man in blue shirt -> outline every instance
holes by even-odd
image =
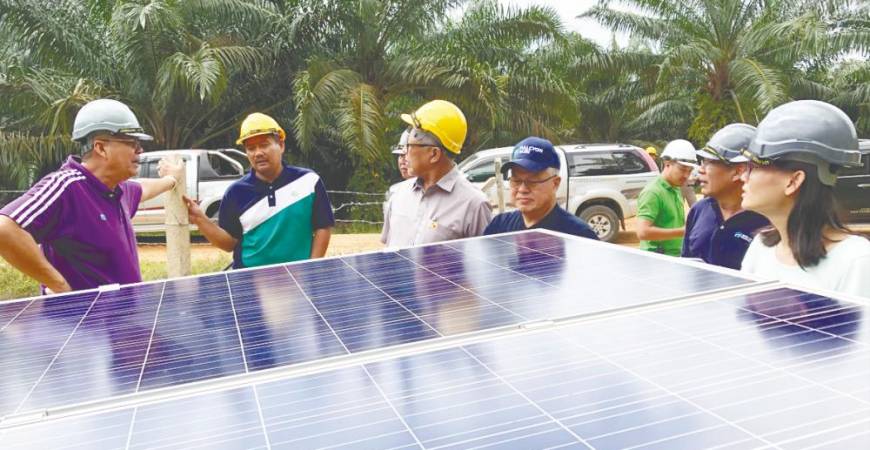
[[[483,232],[486,235],[540,228],[579,236],[597,240],[597,236],[588,225],[556,204],[556,194],[561,181],[559,174],[560,161],[553,145],[548,140],[536,137],[529,137],[517,144],[513,150],[511,161],[502,166],[502,173],[510,172],[511,201],[517,210],[497,215]]]
[[[726,126],[713,135],[705,147],[697,152],[701,165],[699,172],[699,178],[702,192],[706,197],[694,205],[688,214],[682,256],[698,258],[708,263],[739,270],[744,256],[754,236],[759,229],[770,224],[761,214],[741,209],[743,183],[740,178],[745,168],[746,157],[741,156],[741,150],[747,147],[755,133],[755,128],[746,124],[735,123]]]

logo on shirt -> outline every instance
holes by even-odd
[[[753,239],[752,237],[743,233],[738,231],[734,233],[734,237],[745,241],[749,243],[751,243]]]
[[[104,213],[100,213],[100,216],[99,216],[102,221],[107,221],[107,217]]]

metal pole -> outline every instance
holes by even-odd
[[[186,170],[182,170],[182,175],[173,189],[166,193],[165,212],[165,222],[167,261],[167,274],[169,278],[179,277],[189,275],[191,271],[190,256],[190,237],[188,212],[181,195],[186,194]],[[173,155],[169,157],[173,162],[182,164],[183,168],[186,164],[179,155]]]

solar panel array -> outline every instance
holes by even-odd
[[[870,432],[870,354],[862,307],[821,296],[762,284],[728,271],[713,270],[594,242],[532,232],[126,287],[121,290],[0,304],[0,423],[0,448],[466,448],[470,447],[559,448],[843,448],[868,443]]]

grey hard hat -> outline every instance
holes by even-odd
[[[742,123],[732,123],[722,128],[713,135],[704,147],[697,152],[697,156],[707,159],[718,160],[727,163],[743,163],[749,161],[742,153],[743,150],[747,149],[756,132],[756,127]]]
[[[820,180],[823,184],[832,185],[836,182],[836,168],[843,166],[859,166],[861,162],[861,154],[858,150],[858,142],[856,130],[852,121],[842,110],[828,103],[812,100],[799,100],[782,105],[772,110],[760,123],[755,136],[744,154],[754,160],[776,160],[780,159],[806,162],[817,166]]]
[[[116,100],[108,99],[98,99],[85,104],[79,111],[75,119],[73,128],[72,139],[81,142],[93,133],[101,131],[129,136],[144,141],[152,141],[153,137],[145,133],[131,109],[126,105]]]
[[[391,153],[397,155],[403,155],[407,152],[407,147],[408,138],[410,134],[410,129],[406,129],[402,134],[397,145],[393,147]]]

